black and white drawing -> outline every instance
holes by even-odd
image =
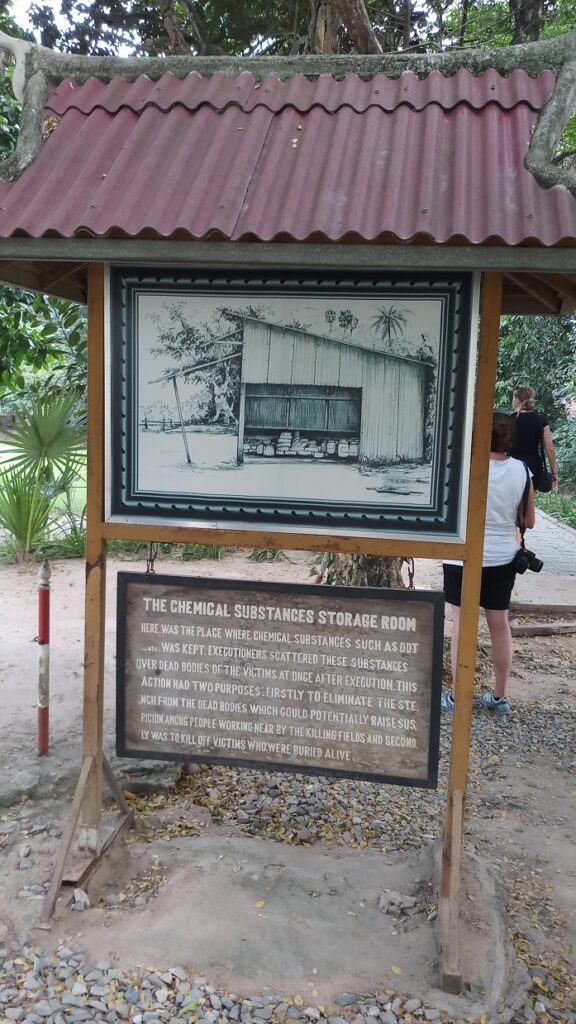
[[[353,529],[410,529],[416,521],[442,533],[442,520],[458,518],[448,493],[462,481],[465,395],[469,385],[471,285],[464,274],[455,279],[389,278],[381,283],[369,275],[353,282],[294,277],[283,280],[205,280],[168,268],[154,274],[142,268],[115,268],[112,283],[112,438],[126,438],[122,452],[112,443],[113,512],[182,517],[293,524],[343,525]],[[125,368],[124,387],[114,369]]]

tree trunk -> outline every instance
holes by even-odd
[[[338,48],[338,30],[342,23],[360,53],[382,53],[382,48],[372,27],[364,0],[309,0],[311,13],[309,50],[313,53],[336,53]]]
[[[509,0],[509,7],[514,23],[514,33],[511,43],[514,45],[537,41],[540,36],[540,30],[543,13],[543,0]]]
[[[463,0],[462,4],[461,19],[459,33],[458,44],[460,48],[463,48],[465,44],[466,33],[468,22],[470,0]]]
[[[410,46],[412,10],[411,0],[405,0],[404,22],[403,45],[404,50],[408,50]]]
[[[341,19],[357,48],[359,53],[370,54],[383,53],[382,48],[371,25],[364,0],[337,0]]]
[[[338,46],[338,31],[341,21],[337,0],[310,0],[311,15],[310,36],[309,48],[310,52],[316,54],[337,52]]]
[[[330,577],[333,585],[348,586],[380,587],[397,589],[406,588],[401,575],[403,559],[399,557],[381,557],[358,555],[337,555],[330,567]]]

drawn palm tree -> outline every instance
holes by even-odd
[[[395,337],[402,336],[407,325],[407,318],[408,310],[402,310],[392,304],[387,307],[380,307],[376,316],[372,318],[372,324],[374,328],[380,332],[382,340],[390,342]]]

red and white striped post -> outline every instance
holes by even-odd
[[[50,582],[51,572],[49,564],[45,559],[40,568],[38,574],[38,642],[40,648],[39,655],[38,706],[38,733],[37,740],[39,757],[48,754],[49,746],[49,646],[50,624]]]

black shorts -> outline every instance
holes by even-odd
[[[511,563],[505,565],[482,568],[480,599],[480,606],[485,609],[492,610],[509,610],[511,596],[516,574]],[[444,580],[444,591],[446,602],[459,607],[461,603],[461,591],[463,567],[459,565],[443,564]]]

